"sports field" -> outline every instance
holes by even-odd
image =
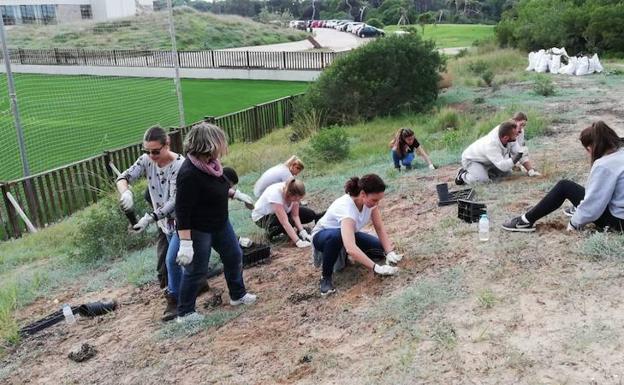
[[[29,160],[32,173],[40,172],[100,153],[104,150],[138,142],[146,128],[152,125],[174,126],[178,124],[178,108],[173,81],[169,79],[127,78],[83,76],[60,76],[16,74],[15,79],[18,100]],[[305,91],[308,83],[294,82],[231,80],[205,80],[183,79],[182,84],[186,123],[194,122],[208,115],[218,116],[271,100]],[[0,78],[0,150],[3,154],[3,160],[0,164],[0,180],[8,180],[21,176],[21,170],[17,142],[6,85],[6,78],[3,74]]]
[[[494,25],[470,24],[441,24],[433,25],[427,24],[424,29],[424,34],[422,28],[418,25],[414,25],[406,26],[417,28],[418,32],[426,39],[431,39],[435,41],[438,48],[465,47],[471,46],[475,41],[482,40],[494,37]],[[385,26],[384,31],[388,33],[400,30],[405,26],[396,26]]]

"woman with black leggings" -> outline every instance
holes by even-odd
[[[624,232],[624,149],[620,138],[611,128],[602,121],[598,121],[583,130],[580,135],[580,141],[590,156],[592,165],[586,188],[574,182],[567,180],[561,180],[555,186],[538,204],[522,216],[514,218],[502,226],[506,231],[525,232],[535,231],[534,223],[538,220],[559,208],[567,198],[575,208],[563,211],[571,217],[567,230],[581,230],[586,224],[593,223],[601,230],[611,229],[615,231]]]

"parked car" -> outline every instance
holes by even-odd
[[[351,32],[357,36],[359,36],[359,34],[360,30],[366,26],[368,26],[364,23],[359,24],[361,25],[357,25],[353,27]]]
[[[300,20],[293,20],[289,22],[289,27],[294,29],[305,30],[307,26],[306,21]]]
[[[310,25],[311,28],[321,28],[321,25],[322,21],[320,20],[312,20],[311,24]]]
[[[384,31],[372,26],[367,25],[358,30],[358,36],[362,38],[366,37],[370,37],[385,36],[385,32]]]
[[[349,22],[351,23],[347,23],[347,25],[345,29],[346,32],[353,32],[353,28],[354,28],[360,25],[362,25],[365,23],[357,22]]]

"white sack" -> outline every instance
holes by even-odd
[[[552,55],[551,59],[548,63],[548,71],[551,73],[557,74],[558,73],[561,66],[561,56],[559,55]]]
[[[583,76],[589,74],[589,58],[585,56],[584,56],[580,58],[579,57],[577,64],[575,75],[579,76]]]
[[[593,67],[595,71],[595,72],[599,73],[603,72],[604,69],[600,62],[597,54],[594,54],[592,58],[591,57],[590,62]]]
[[[528,68],[527,66],[526,71],[533,71],[535,68],[535,59],[536,53],[534,52],[530,52],[528,55],[528,59],[529,63]]]
[[[570,57],[568,60],[568,65],[561,67],[559,71],[560,74],[570,75],[574,75],[576,71],[577,63],[577,58],[575,57]]]
[[[535,71],[539,73],[543,73],[547,71],[548,69],[548,63],[550,59],[550,55],[542,51],[544,50],[540,50],[540,52],[538,52],[538,56],[536,64]]]

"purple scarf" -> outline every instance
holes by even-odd
[[[219,177],[223,175],[223,169],[221,164],[219,160],[215,159],[205,162],[190,154],[187,155],[187,156],[195,167],[196,167],[203,172],[210,175],[214,176]]]

